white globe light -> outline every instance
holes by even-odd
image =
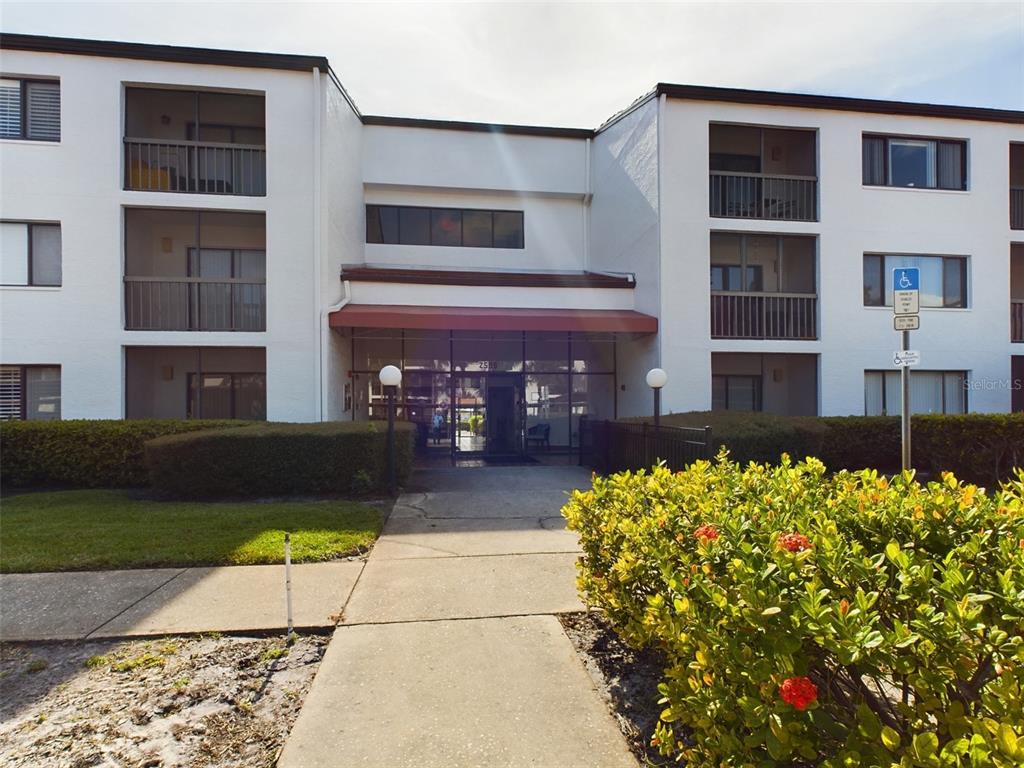
[[[393,365],[387,365],[382,368],[379,373],[379,378],[382,385],[387,386],[397,386],[401,383],[402,377],[402,373],[400,369]]]
[[[657,368],[652,368],[646,375],[646,382],[652,389],[661,389],[667,384],[668,378],[667,374],[663,369]]]

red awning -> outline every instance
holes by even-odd
[[[629,310],[549,309],[516,308],[460,307],[349,304],[330,314],[330,326],[337,327],[408,329],[502,331],[556,331],[650,333],[657,333],[658,321],[656,317]]]

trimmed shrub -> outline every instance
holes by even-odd
[[[817,456],[831,470],[872,468],[889,473],[898,472],[901,466],[900,417],[788,417],[759,413],[715,411],[673,414],[663,417],[662,423],[674,426],[712,426],[716,450],[725,446],[733,460],[776,463],[784,452],[795,457]],[[1012,476],[1014,468],[1024,464],[1024,413],[1007,414],[919,415],[912,418],[912,458],[915,467],[938,476],[942,471],[950,471],[963,480],[992,487]]]
[[[296,494],[350,493],[383,488],[387,485],[387,429],[373,422],[328,422],[308,424],[265,424],[242,430],[232,429],[213,430],[163,437],[147,442],[145,452],[151,485],[157,493],[176,498],[254,497]],[[396,424],[396,474],[400,484],[408,477],[412,467],[415,426],[405,422]]]
[[[146,485],[148,478],[142,447],[146,441],[165,435],[206,429],[251,426],[249,421],[154,419],[150,420],[99,420],[17,421],[3,422],[0,426],[0,478],[6,487],[129,487]]]
[[[746,766],[990,766],[1008,768],[1024,763],[1024,476],[991,495],[948,475],[924,487],[905,474],[889,480],[873,471],[828,475],[821,461],[742,466],[721,456],[714,463],[699,461],[675,475],[664,468],[595,478],[592,490],[574,492],[563,513],[583,545],[578,584],[588,603],[603,609],[619,633],[633,646],[658,646],[667,659],[660,691],[664,708],[652,742],[664,753],[695,767]]]

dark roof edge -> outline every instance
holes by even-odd
[[[656,94],[679,99],[739,103],[796,108],[822,109],[885,114],[1024,124],[1024,111],[990,108],[946,105],[857,98],[703,86],[657,83]]]
[[[432,119],[369,115],[363,115],[363,124],[378,126],[423,128],[475,132],[585,139],[594,137],[596,132],[592,129],[570,128],[542,126],[504,124]]]
[[[10,33],[0,33],[0,49],[57,53],[131,59],[163,61],[224,66],[302,71],[318,68],[326,72],[330,69],[329,61],[323,56],[254,52],[155,44],[109,41]]]

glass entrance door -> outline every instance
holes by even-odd
[[[486,441],[486,452],[491,455],[519,455],[522,451],[522,377],[518,375],[500,375],[492,374],[487,377]]]

